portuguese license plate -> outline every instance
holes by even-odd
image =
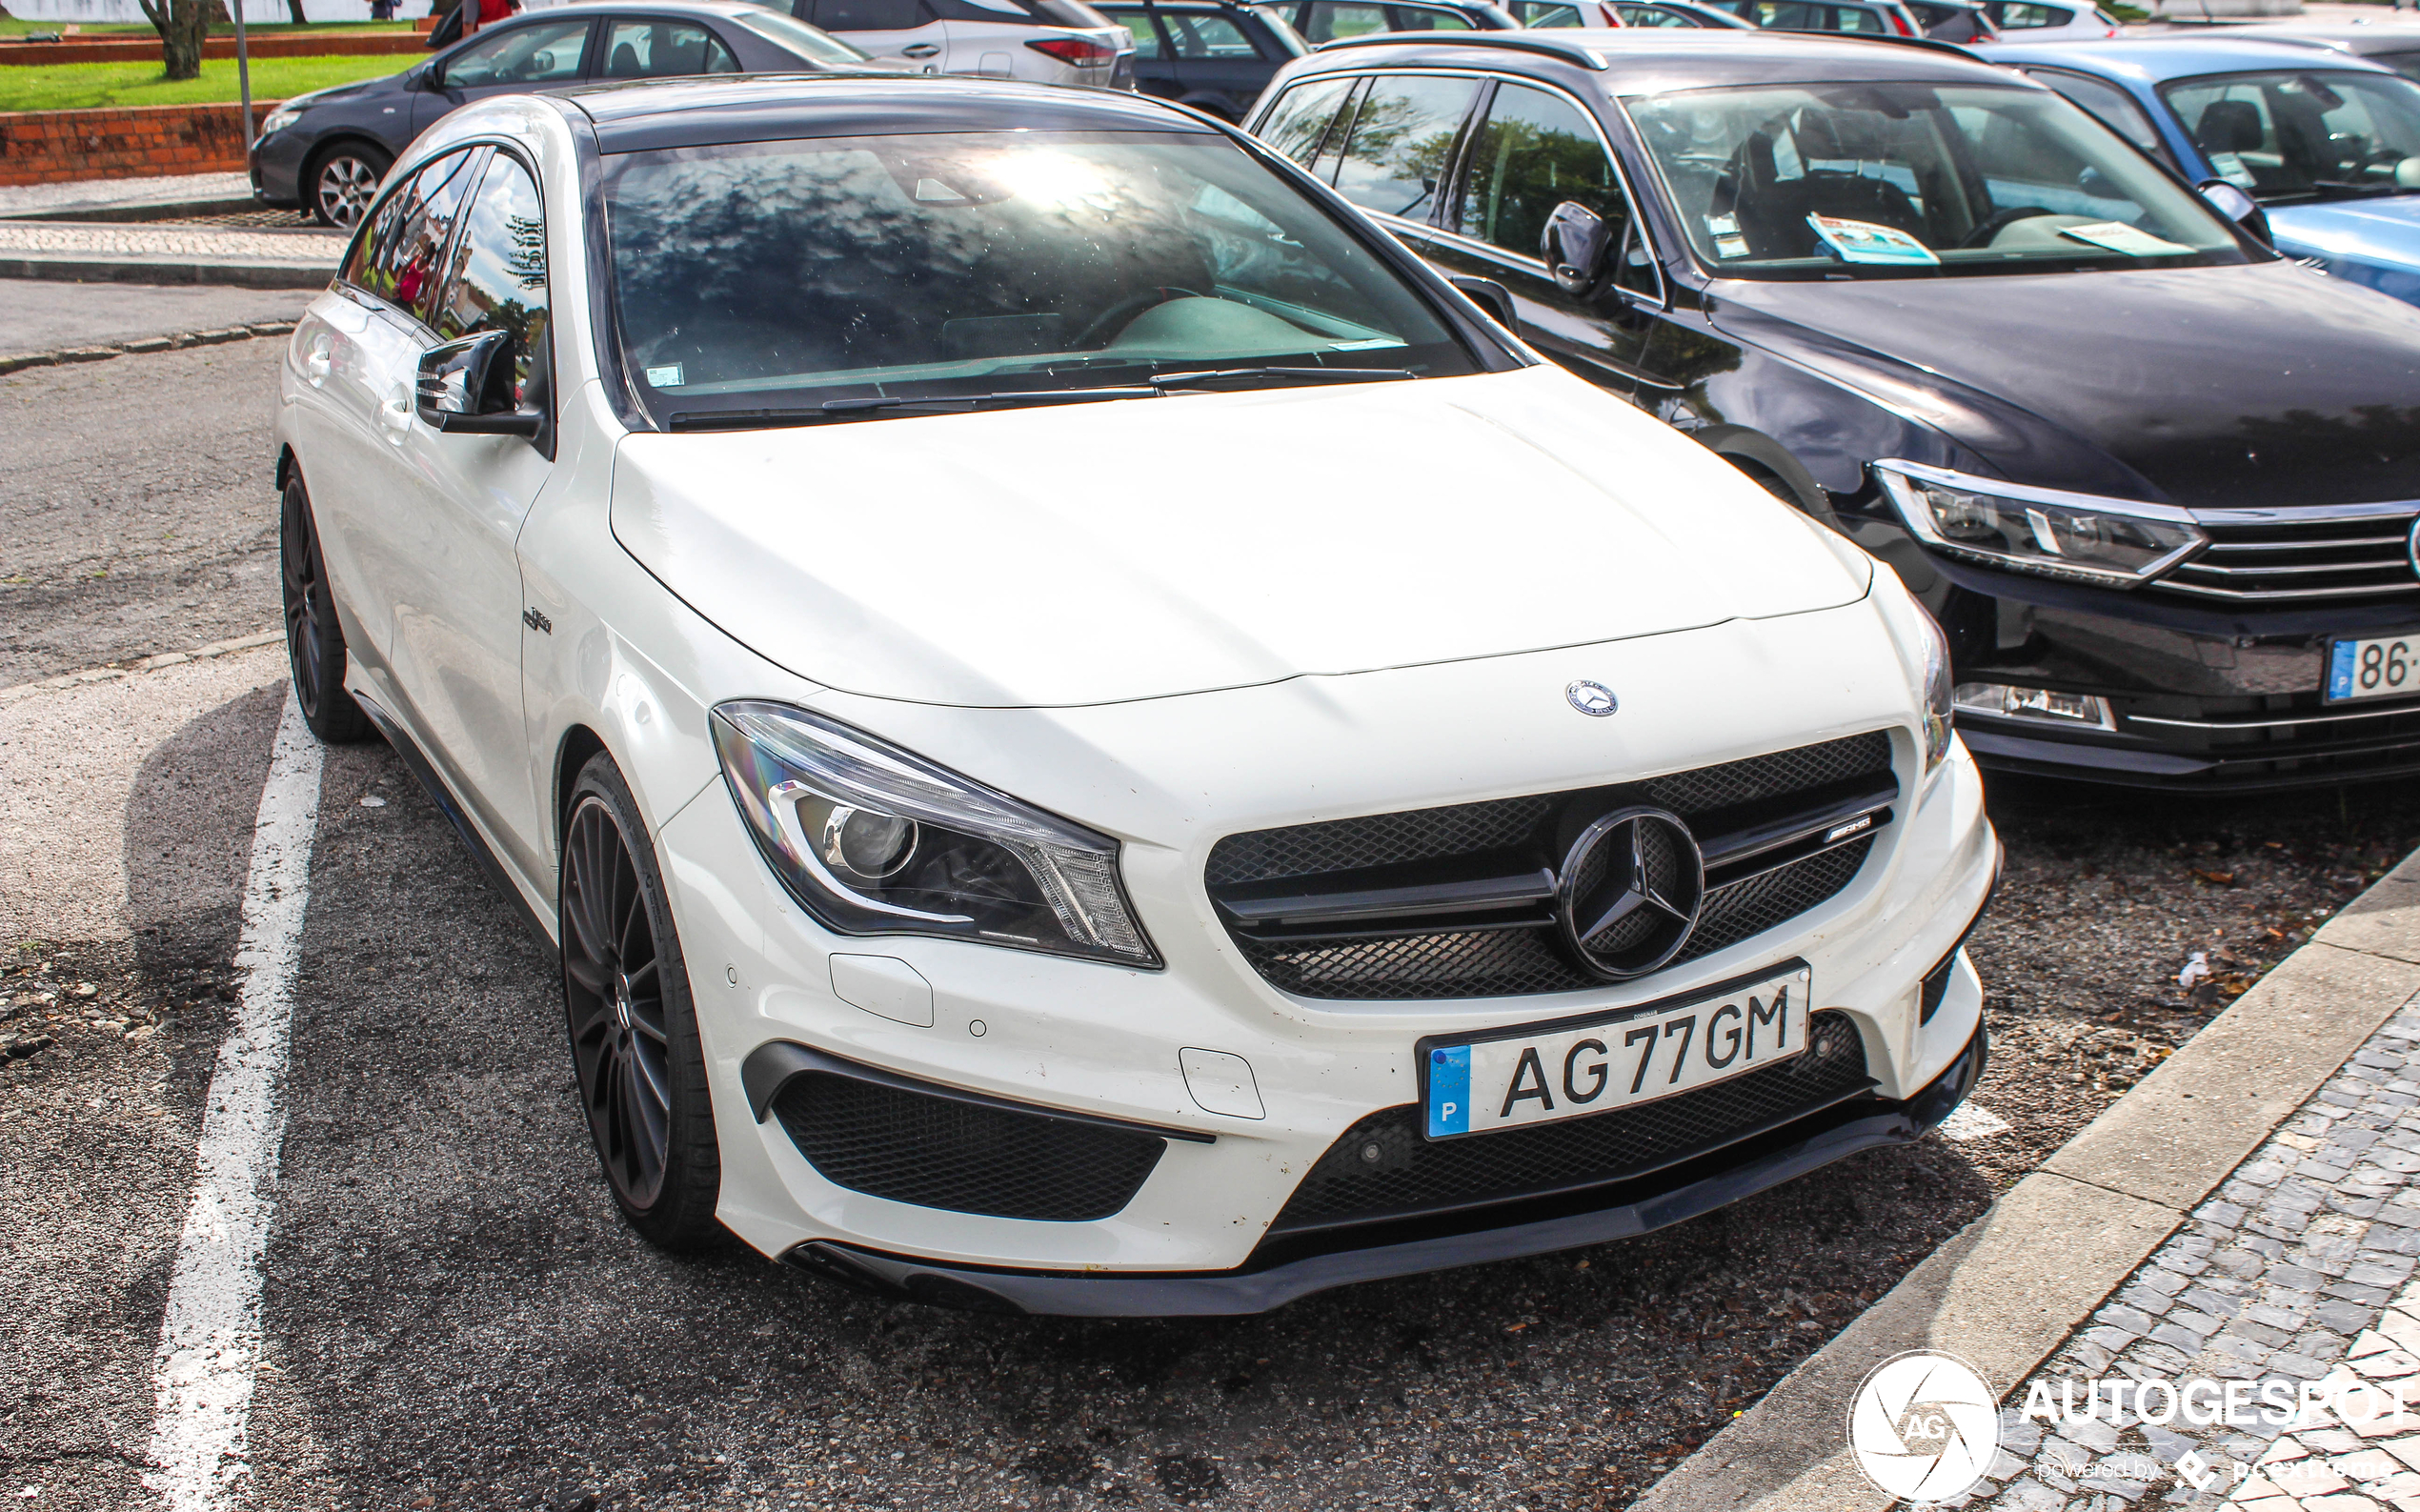
[[[1811,976],[1805,963],[1794,961],[1777,971],[1713,991],[1595,1018],[1579,1018],[1489,1033],[1484,1038],[1431,1037],[1419,1042],[1425,1135],[1440,1139],[1590,1115],[1687,1092],[1792,1057],[1805,1048]]]
[[[2403,636],[2334,640],[2331,645],[2325,693],[2328,703],[2420,694],[2420,631]]]

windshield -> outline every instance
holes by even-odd
[[[2232,232],[2199,198],[2150,165],[2090,116],[2047,90],[1995,86],[1872,83],[1786,86],[1687,92],[1627,102],[1699,257],[1718,275],[1766,278],[1926,275],[2246,261]]]
[[[2162,95],[2208,159],[2213,172],[2265,202],[2420,191],[2420,85],[2390,75],[2324,71],[2236,73],[2164,85]]]
[[[837,37],[777,10],[751,10],[736,17],[741,26],[808,60],[832,67],[845,68],[870,61],[870,55]]]
[[[882,413],[872,402],[1091,390],[1211,368],[1280,368],[1267,381],[1316,381],[1322,367],[1396,376],[1461,374],[1480,370],[1436,312],[1374,252],[1229,140],[1208,134],[1015,131],[791,140],[624,155],[612,160],[605,192],[619,340],[632,386],[662,422],[680,427],[753,410]]]

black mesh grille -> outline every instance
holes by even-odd
[[[1561,795],[1540,796],[1374,816],[1230,836],[1214,847],[1206,868],[1206,882],[1213,887],[1283,877],[1303,876],[1478,854],[1522,845],[1562,806]]]
[[[1108,1218],[1125,1207],[1164,1152],[1166,1140],[1157,1136],[964,1102],[828,1073],[811,1072],[791,1079],[772,1107],[799,1151],[826,1179],[842,1187],[897,1201],[965,1213],[1030,1220],[1082,1221]]]
[[[1434,1142],[1422,1139],[1418,1107],[1408,1104],[1373,1113],[1349,1129],[1311,1169],[1272,1226],[1272,1234],[1377,1221],[1551,1194],[1626,1179],[1723,1146],[1864,1092],[1870,1086],[1860,1035],[1845,1015],[1825,1011],[1809,1018],[1807,1049],[1789,1060],[1656,1102],[1584,1118]]]
[[[1848,885],[1862,866],[1873,843],[1869,836],[1780,868],[1710,891],[1694,931],[1675,959],[1676,963],[1709,955],[1776,927],[1829,899]]]

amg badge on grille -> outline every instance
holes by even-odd
[[[1618,710],[1618,699],[1611,690],[1594,680],[1575,680],[1566,686],[1566,698],[1573,708],[1583,715],[1599,717],[1610,716]]]

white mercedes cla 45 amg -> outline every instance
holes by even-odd
[[[297,700],[321,737],[390,739],[556,949],[583,1110],[614,1196],[641,1235],[676,1249],[730,1230],[767,1254],[844,1281],[957,1305],[1065,1314],[1248,1313],[1330,1285],[1631,1236],[1933,1125],[1971,1089],[1986,1058],[1978,984],[1962,952],[1999,859],[1975,772],[1953,733],[1941,636],[1888,572],[1684,438],[1531,353],[1331,192],[1238,132],[1147,100],[1006,83],[827,75],[649,84],[485,101],[450,116],[407,153],[290,346],[278,414],[285,597]]]

